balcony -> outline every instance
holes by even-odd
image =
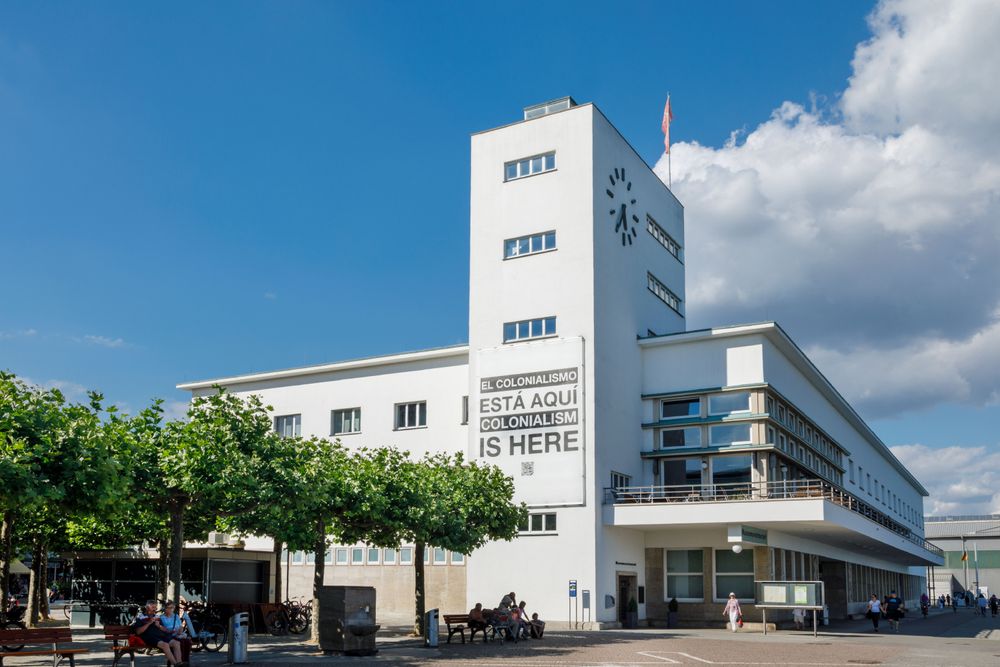
[[[742,512],[736,512],[734,506],[722,514],[698,512],[684,514],[701,516],[703,521],[712,521],[711,516],[721,517],[728,516],[730,522],[761,520],[767,523],[775,523],[775,529],[788,531],[787,522],[810,523],[837,521],[838,513],[835,509],[826,512],[824,507],[814,508],[815,503],[827,502],[890,531],[894,537],[901,538],[939,559],[943,559],[943,551],[871,505],[822,480],[806,479],[781,481],[699,485],[637,486],[604,489],[604,505],[613,507],[610,512],[606,511],[606,522],[615,525],[649,526],[648,518],[628,509],[649,506],[664,508],[668,512],[660,513],[666,521],[679,514],[666,508],[689,509],[710,504],[739,504]],[[785,512],[755,511],[752,506],[774,502],[787,504]]]

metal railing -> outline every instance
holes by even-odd
[[[943,551],[876,508],[846,492],[822,480],[813,479],[752,482],[688,485],[638,486],[605,488],[604,504],[629,504],[734,502],[821,498],[857,513],[936,555],[943,556]]]

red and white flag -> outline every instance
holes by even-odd
[[[673,119],[673,115],[672,113],[669,93],[664,110],[662,125],[662,129],[664,136],[665,153],[669,154],[670,150],[670,136],[669,129],[670,123]]]

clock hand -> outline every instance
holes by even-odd
[[[620,230],[624,231],[627,230],[627,221],[626,204],[622,203],[617,223],[615,229],[616,232]]]

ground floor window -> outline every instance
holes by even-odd
[[[704,573],[703,552],[700,548],[695,550],[666,550],[666,600],[674,598],[682,602],[701,602],[704,598]]]
[[[715,599],[720,600],[726,599],[731,592],[736,594],[737,599],[751,601],[755,598],[754,577],[754,558],[752,549],[746,549],[737,554],[730,549],[715,551]]]

